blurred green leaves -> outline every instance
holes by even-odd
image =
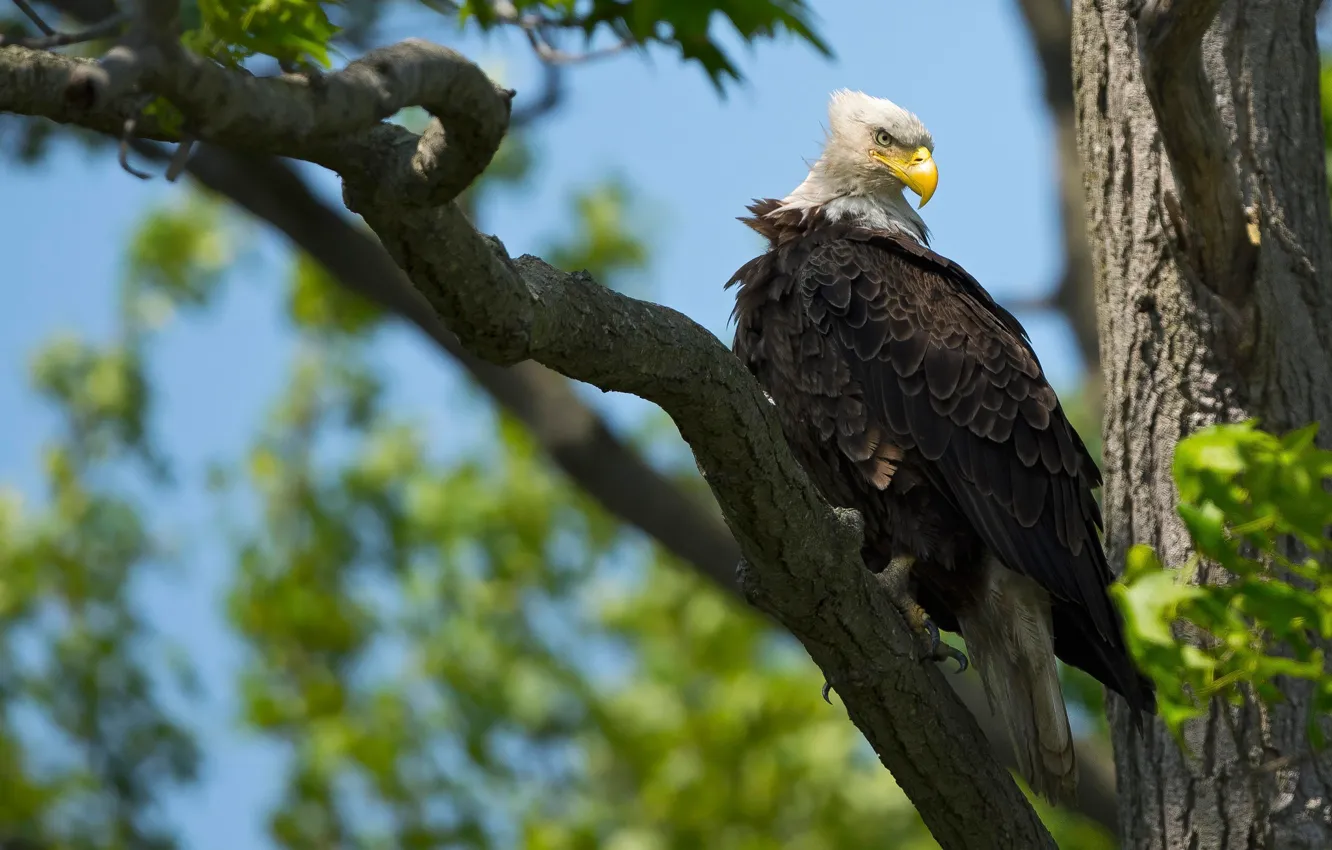
[[[629,190],[623,182],[608,181],[574,195],[571,203],[573,232],[549,247],[544,255],[548,262],[566,271],[587,271],[595,281],[610,285],[621,273],[640,270],[646,266],[650,252],[640,229],[632,224],[635,216],[629,208]]]
[[[134,240],[122,290],[122,318],[114,341],[99,345],[67,335],[54,338],[33,358],[33,384],[55,413],[58,426],[45,448],[42,471],[46,502],[30,509],[12,492],[0,490],[0,785],[0,838],[59,848],[174,848],[173,830],[161,819],[159,801],[171,786],[194,780],[201,754],[191,733],[162,706],[163,691],[190,692],[192,670],[178,665],[146,625],[132,598],[136,579],[169,556],[144,518],[149,513],[117,483],[142,460],[151,480],[161,484],[161,466],[146,427],[151,396],[144,357],[147,348],[144,325],[129,304],[146,292],[203,303],[199,280],[185,285],[190,270],[199,268],[199,233],[150,217]]]
[[[1332,573],[1327,568],[1328,532],[1332,525],[1332,494],[1325,489],[1332,474],[1332,453],[1315,447],[1316,424],[1280,437],[1261,431],[1253,421],[1204,429],[1177,444],[1173,469],[1180,496],[1179,512],[1198,554],[1180,569],[1165,569],[1149,546],[1131,548],[1122,584],[1112,589],[1126,619],[1130,649],[1157,685],[1160,714],[1178,737],[1185,721],[1204,714],[1213,696],[1237,704],[1248,694],[1268,704],[1283,701],[1287,690],[1300,680],[1312,689],[1308,734],[1321,745],[1321,722],[1332,707],[1332,678],[1314,638],[1332,639]],[[1190,584],[1202,558],[1226,571],[1220,583]]]
[[[465,0],[459,3],[431,4],[457,7],[462,21],[473,20],[483,27],[514,24],[510,9],[520,17],[539,16],[541,31],[560,30],[580,34],[589,41],[602,30],[627,43],[640,46],[656,43],[675,49],[684,60],[698,63],[719,91],[727,80],[743,79],[724,43],[732,37],[748,44],[786,34],[829,56],[832,52],[815,30],[813,11],[805,0],[568,0],[523,0],[502,4],[487,0]],[[192,50],[234,67],[255,56],[270,56],[286,66],[330,67],[332,44],[341,31],[329,14],[344,3],[315,0],[198,0],[182,4],[183,42]],[[366,9],[355,7],[344,16],[358,33],[368,25]],[[719,21],[729,26],[726,39],[718,35]]]
[[[864,846],[891,832],[903,848],[932,846],[908,803],[844,717],[821,702],[818,676],[803,653],[729,598],[654,553],[626,548],[627,538],[567,482],[553,475],[521,429],[497,419],[495,441],[444,460],[428,454],[424,433],[375,405],[367,417],[346,415],[368,377],[349,351],[324,347],[303,358],[249,464],[264,521],[238,544],[242,563],[228,608],[252,655],[243,686],[248,721],[293,753],[284,803],[272,813],[273,836],[286,848],[315,848],[336,840],[358,846],[588,847],[621,846],[775,848]],[[323,447],[340,444],[331,462]]]
[[[301,252],[294,257],[288,299],[288,312],[296,326],[312,330],[322,328],[353,336],[368,332],[384,315],[379,307],[345,288],[332,279],[326,269]]]

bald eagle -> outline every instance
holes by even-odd
[[[1126,698],[1136,720],[1156,707],[1151,683],[1136,671],[1126,651],[1120,620],[1106,592],[1112,579],[1099,537],[1102,519],[1092,492],[1101,482],[1099,472],[1049,384],[1022,325],[958,265],[928,248],[928,229],[903,196],[908,188],[926,205],[937,187],[932,138],[916,116],[887,100],[844,89],[830,98],[828,140],[805,180],[784,198],[755,201],[743,221],[769,241],[769,249],[739,269],[726,287],[737,285],[734,349],[775,404],[787,439],[810,477],[833,505],[857,509],[865,519],[864,559],[935,658],[954,657],[965,668],[967,657],[938,640],[938,628],[962,634],[993,709],[1008,731],[1020,771],[1034,790],[1054,801],[1072,796],[1076,780],[1073,741],[1057,675],[1056,657],[1087,672]]]

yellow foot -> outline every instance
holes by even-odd
[[[939,630],[910,592],[910,571],[916,559],[908,554],[894,558],[882,572],[876,574],[880,584],[887,592],[891,601],[903,616],[910,628],[926,641],[926,650],[920,660],[942,662],[953,660],[958,664],[957,674],[963,672],[969,667],[969,660],[963,652],[941,641]],[[829,696],[832,686],[826,680],[822,690],[822,698],[831,704]]]
[[[922,660],[946,661],[951,659],[958,663],[958,673],[965,671],[969,665],[968,657],[959,650],[941,641],[939,630],[910,592],[910,573],[916,559],[909,555],[901,555],[894,558],[883,571],[877,574],[880,584],[887,592],[891,601],[903,616],[911,629],[927,641],[927,651]]]

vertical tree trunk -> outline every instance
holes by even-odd
[[[1318,93],[1319,56],[1314,31],[1318,0],[1227,0],[1202,39],[1202,60],[1229,144],[1229,160],[1259,238],[1253,278],[1238,296],[1221,297],[1222,287],[1200,268],[1176,177],[1192,164],[1176,150],[1172,167],[1146,85],[1138,29],[1144,5],[1181,17],[1191,0],[1073,0],[1073,68],[1089,230],[1096,273],[1101,349],[1105,387],[1104,454],[1108,554],[1117,565],[1133,542],[1154,544],[1167,563],[1182,564],[1189,555],[1188,538],[1175,512],[1176,494],[1171,475],[1173,447],[1181,437],[1211,423],[1257,417],[1268,430],[1282,431],[1316,420],[1325,424],[1320,443],[1332,443],[1332,247]],[[1302,694],[1296,691],[1291,705],[1274,711],[1214,709],[1186,735],[1197,760],[1184,756],[1158,722],[1134,734],[1117,701],[1111,708],[1119,786],[1121,831],[1126,847],[1210,850],[1332,848],[1332,754],[1312,755],[1304,731]],[[1161,121],[1190,120],[1162,109]]]

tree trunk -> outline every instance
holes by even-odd
[[[1253,269],[1237,288],[1226,289],[1198,258],[1214,248],[1191,235],[1209,227],[1198,208],[1189,209],[1187,169],[1206,168],[1170,143],[1199,130],[1193,114],[1153,108],[1150,62],[1163,41],[1138,37],[1150,14],[1169,27],[1191,13],[1181,0],[1073,0],[1073,69],[1089,231],[1096,273],[1101,353],[1105,386],[1104,451],[1107,549],[1112,564],[1120,564],[1131,543],[1151,543],[1168,564],[1181,565],[1190,554],[1189,539],[1178,517],[1170,463],[1178,439],[1209,424],[1258,417],[1266,430],[1281,432],[1313,421],[1332,422],[1332,242],[1320,116],[1315,15],[1319,0],[1228,0],[1200,40],[1207,83],[1197,78],[1202,110],[1217,109],[1218,165],[1237,175],[1244,213],[1257,228]],[[1296,690],[1290,705],[1276,710],[1218,708],[1188,728],[1186,737],[1196,758],[1185,756],[1158,721],[1136,735],[1117,700],[1111,706],[1119,787],[1121,832],[1125,847],[1294,850],[1332,847],[1332,754],[1311,755],[1304,729],[1304,693]]]

